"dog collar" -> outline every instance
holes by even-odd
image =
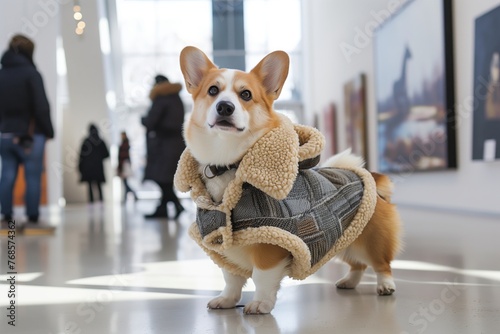
[[[209,179],[211,179],[221,175],[228,171],[232,169],[237,169],[238,165],[239,164],[232,164],[228,166],[226,166],[206,165],[204,169],[204,176]]]

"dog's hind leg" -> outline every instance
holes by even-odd
[[[223,269],[223,273],[226,285],[224,289],[219,296],[213,299],[208,303],[207,307],[211,309],[221,309],[234,308],[241,298],[242,289],[245,284],[247,279],[241,276],[235,275]]]
[[[337,288],[342,289],[354,289],[360,282],[364,272],[367,267],[367,265],[358,262],[347,260],[349,259],[342,259],[350,265],[350,271],[341,279],[336,282]]]
[[[372,264],[373,268],[376,273],[377,277],[377,293],[382,296],[385,295],[391,295],[395,292],[396,286],[392,274],[390,263],[382,261],[378,262]]]

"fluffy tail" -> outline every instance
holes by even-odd
[[[352,154],[351,150],[350,148],[342,152],[329,158],[328,160],[324,162],[322,166],[325,167],[345,168],[360,167],[364,167],[365,163],[364,158]]]
[[[379,196],[383,199],[388,202],[391,202],[391,198],[393,193],[394,185],[388,176],[383,174],[372,172],[371,173],[376,183],[377,192]]]

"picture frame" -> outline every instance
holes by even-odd
[[[366,78],[365,74],[359,74],[356,77],[344,84],[344,95],[346,134],[346,146],[350,148],[354,154],[363,157],[367,167],[370,168],[368,158],[367,121],[366,98]]]
[[[500,5],[477,18],[475,22],[474,72],[474,92],[472,160],[492,161],[500,159],[500,41],[497,33],[500,28]],[[493,31],[490,29],[497,29]]]
[[[450,169],[457,167],[456,150],[454,80],[453,63],[452,0],[410,0],[405,4],[390,18],[376,29],[374,36],[375,80],[377,116],[377,142],[378,167],[381,172],[409,173],[421,171]]]
[[[323,151],[324,157],[327,158],[334,155],[334,154],[338,153],[338,148],[337,137],[338,139],[337,130],[337,108],[335,103],[331,102],[323,108],[322,123],[322,132],[325,138],[325,147]]]

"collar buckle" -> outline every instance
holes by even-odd
[[[228,166],[226,166],[206,165],[203,172],[204,176],[208,179],[212,179],[223,174],[227,171],[232,170],[230,169],[235,169],[239,166],[236,164],[232,164]]]

